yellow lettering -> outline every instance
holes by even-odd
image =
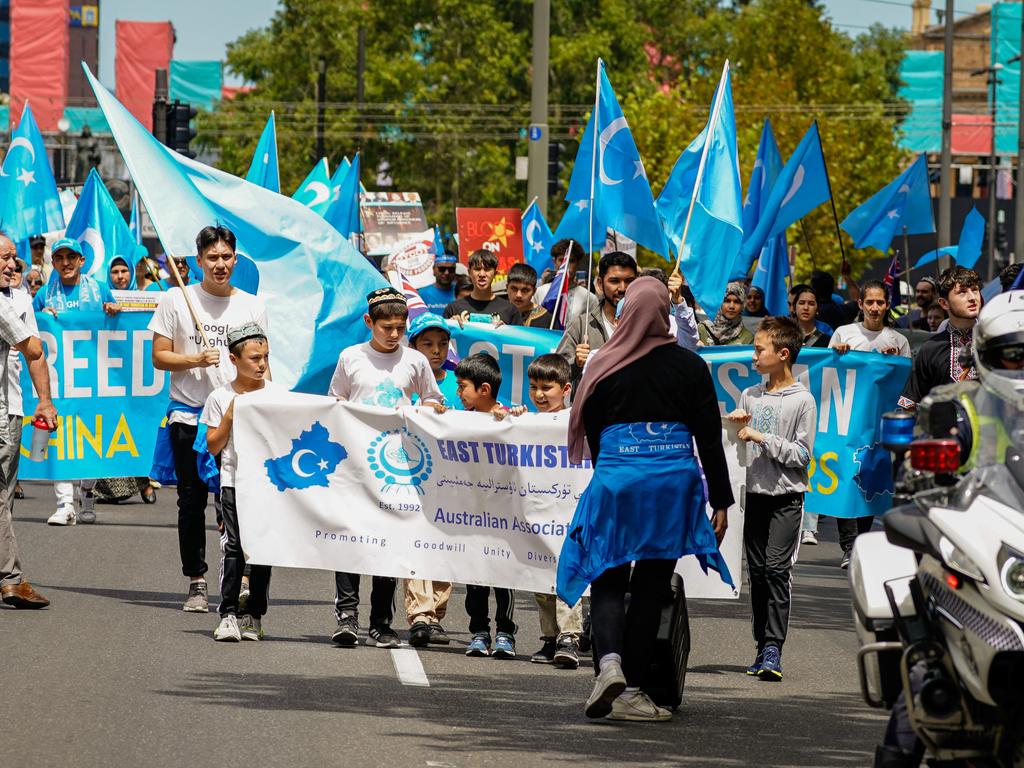
[[[828,466],[827,462],[830,460],[834,461],[838,461],[838,455],[834,452],[829,452],[822,455],[820,462],[820,466],[822,473],[826,475],[831,481],[830,485],[824,486],[820,483],[817,484],[817,492],[821,493],[824,495],[829,495],[835,492],[838,486],[838,478],[833,468]]]
[[[127,452],[133,457],[138,457],[138,451],[134,440],[128,426],[123,412],[120,416],[109,447],[106,454],[106,458],[111,458],[116,452]]]
[[[50,435],[49,446],[56,449],[57,453],[57,459],[62,462],[65,457],[65,445],[64,426],[68,417],[57,416],[57,430]]]
[[[90,432],[87,426],[80,417],[76,417],[77,425],[76,423],[77,451],[74,456],[79,459],[84,458],[84,443],[87,441],[97,457],[103,457],[102,440],[102,415],[98,414],[95,417],[95,428],[93,432]]]
[[[24,442],[22,442],[20,449],[22,457],[27,459],[30,455],[30,449],[25,447]],[[22,426],[23,430],[28,426],[30,426],[33,420],[33,417],[25,415],[27,416],[23,416],[23,422]],[[31,445],[31,436],[29,439]],[[24,438],[24,432],[23,435]]]
[[[74,449],[74,416],[68,416],[65,421],[67,450],[67,456],[71,459],[77,458]]]

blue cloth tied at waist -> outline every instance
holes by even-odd
[[[576,604],[590,583],[606,570],[628,562],[650,559],[676,560],[687,555],[696,555],[705,573],[709,567],[718,572],[725,584],[734,585],[724,558],[720,553],[708,514],[702,472],[694,454],[692,436],[685,424],[676,422],[640,422],[612,425],[603,429],[596,471],[580,499],[558,560],[557,593],[568,605]]]
[[[150,473],[150,478],[162,484],[177,485],[177,478],[170,434],[170,421],[165,421],[159,429],[155,445],[153,461]],[[207,425],[199,423],[193,448],[197,454],[197,468],[199,475],[208,485],[211,492],[216,493],[220,492],[219,471],[215,457],[210,453],[207,444]],[[199,417],[204,408],[170,400],[166,414],[167,419],[175,412],[186,412]]]

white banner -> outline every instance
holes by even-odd
[[[383,409],[309,395],[256,393],[237,400],[233,434],[239,459],[236,486],[242,545],[252,563],[479,584],[553,593],[559,552],[579,497],[589,481],[591,468],[569,464],[565,439],[569,412],[508,417],[500,423],[488,415],[452,410],[440,416],[425,408]],[[713,572],[705,577],[692,557],[681,561],[690,597],[737,597]],[[735,579],[739,581],[742,518],[736,506],[723,550]]]

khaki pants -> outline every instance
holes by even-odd
[[[448,603],[452,589],[452,584],[448,582],[414,579],[405,579],[405,605],[410,626],[417,622],[424,622],[428,624],[438,624],[445,617]]]
[[[23,420],[21,416],[11,416],[9,422],[9,433],[12,444],[0,446],[0,583],[6,586],[22,583],[23,578],[13,526],[14,490],[17,480]]]
[[[582,626],[583,622],[581,601],[571,608],[554,594],[534,593],[538,607],[541,631],[544,638],[556,638],[561,635],[569,635],[578,640],[582,632]]]

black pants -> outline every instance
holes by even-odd
[[[197,455],[193,448],[198,426],[172,422],[169,426],[177,480],[179,549],[183,574],[189,577],[203,576],[209,570],[205,558],[206,543],[205,514],[209,492],[208,485],[198,476]]]
[[[244,556],[240,542],[238,518],[234,487],[223,487],[221,493],[221,504],[224,532],[224,555],[222,579],[220,587],[221,601],[219,608],[219,615],[237,614],[241,583],[246,567]],[[270,566],[252,564],[249,570],[249,584],[250,592],[246,613],[256,618],[260,618],[266,613],[271,572]]]
[[[373,576],[370,603],[370,627],[390,627],[393,619],[396,579],[391,577]],[[360,574],[335,572],[336,587],[335,610],[337,620],[341,620],[343,614],[358,619]]]
[[[854,542],[858,535],[868,532],[872,527],[874,520],[874,516],[867,516],[856,518],[836,518],[837,526],[839,533],[839,542],[841,547],[844,552],[848,552],[852,549]]]
[[[628,563],[604,571],[591,585],[591,625],[595,670],[603,656],[612,653],[618,654],[622,660],[622,668],[628,685],[638,687],[644,684],[653,654],[663,607],[670,600],[671,578],[676,562],[672,560],[640,560],[632,566]],[[630,594],[628,612],[625,605],[625,594]]]
[[[471,633],[490,633],[489,604],[489,594],[492,588],[487,586],[473,585],[466,585],[465,608],[469,616],[469,629]],[[496,632],[514,635],[518,629],[514,621],[514,594],[511,589],[494,587],[494,592],[496,605],[495,624]]]
[[[792,569],[798,547],[803,515],[803,494],[796,493],[773,496],[747,492],[746,497],[743,538],[749,575],[753,634],[759,649],[771,644],[781,648],[786,638],[791,603]]]

